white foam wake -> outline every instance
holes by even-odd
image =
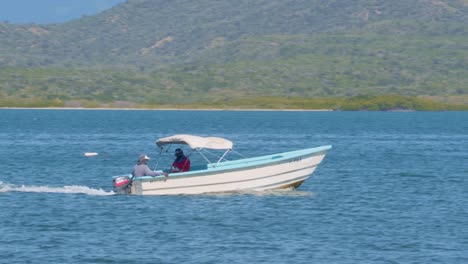
[[[24,186],[26,185],[18,186],[8,184],[4,184],[4,183],[0,181],[0,193],[5,192],[23,192],[46,193],[54,193],[77,194],[83,194],[100,196],[111,195],[116,194],[112,191],[108,192],[104,190],[100,189],[93,189],[86,186],[74,186],[76,185],[70,186],[57,187],[41,186]]]

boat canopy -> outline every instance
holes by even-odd
[[[193,149],[216,149],[231,150],[233,146],[233,142],[223,138],[217,137],[203,137],[185,134],[178,134],[180,135],[175,135],[159,139],[156,142],[157,146],[160,147],[171,144],[183,144],[188,146]]]

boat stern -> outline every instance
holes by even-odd
[[[120,175],[122,176],[117,176],[113,177],[113,188],[115,193],[120,194],[130,194],[131,192],[132,180],[130,175]]]

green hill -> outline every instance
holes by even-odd
[[[27,100],[51,100],[68,101],[85,100],[98,103],[121,101],[140,104],[187,103],[266,97],[324,97],[347,98],[360,95],[376,96],[390,94],[409,96],[424,96],[438,99],[455,98],[458,103],[467,104],[468,80],[468,0],[377,1],[373,0],[343,1],[259,0],[255,1],[203,0],[198,1],[180,0],[130,0],[95,16],[87,16],[66,23],[43,25],[30,24],[18,25],[0,22],[0,98],[4,101]]]

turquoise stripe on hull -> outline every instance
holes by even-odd
[[[208,164],[208,168],[203,170],[184,172],[182,173],[172,174],[168,177],[175,179],[179,178],[207,176],[224,172],[240,171],[255,168],[270,166],[287,162],[299,158],[306,158],[325,154],[332,147],[330,145],[306,149],[287,152],[272,154],[258,157],[229,161],[218,163]],[[161,176],[155,177],[145,176],[134,179],[135,180],[146,181],[165,180],[165,178]]]

